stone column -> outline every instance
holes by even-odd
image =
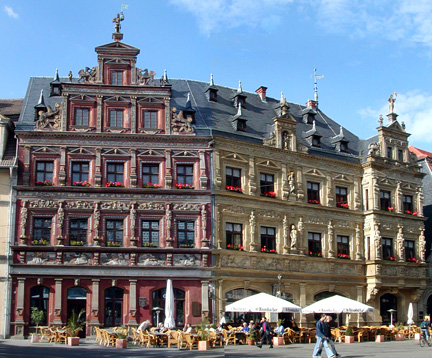
[[[24,164],[23,181],[23,185],[30,185],[30,162],[31,146],[29,145],[25,145],[24,148]]]
[[[102,148],[96,148],[95,170],[94,181],[95,179],[95,187],[101,187],[102,185],[102,179],[101,156],[101,152]]]
[[[54,316],[53,325],[58,326],[59,326],[63,325],[62,318],[62,283],[63,279],[55,279],[55,287],[54,312]]]
[[[67,111],[68,105],[68,96],[66,93],[62,93],[62,101],[61,106],[62,110],[61,111],[61,115],[60,130],[62,131],[66,131],[67,129],[67,125],[68,109]]]
[[[219,314],[218,315],[218,321],[219,323],[221,319],[224,314],[224,309],[226,301],[226,299],[224,299],[223,292],[223,280],[221,279],[219,280],[218,281],[218,294],[219,298],[218,303]]]
[[[302,201],[304,199],[305,195],[304,196],[303,177],[303,171],[302,167],[298,167],[296,171],[295,171],[297,175],[296,184],[297,182],[297,199],[298,201]]]
[[[256,237],[256,221],[255,212],[252,210],[249,221],[250,227],[250,247],[249,251],[252,252],[257,252],[258,246],[257,240]]]
[[[171,124],[171,112],[170,103],[170,99],[171,98],[167,97],[164,99],[165,105],[165,131],[167,135],[170,135],[172,131]]]
[[[90,325],[91,329],[91,335],[95,335],[96,333],[94,329],[95,326],[99,327],[100,325],[99,318],[98,320],[99,314],[99,288],[100,280],[98,279],[92,279],[92,291],[91,312],[91,317],[89,325]]]
[[[131,132],[132,134],[136,133],[137,127],[137,97],[133,96],[132,98],[131,96]]]
[[[378,179],[375,177],[373,177],[372,180],[372,187],[373,209],[375,210],[379,210],[380,208],[380,191],[378,183]]]
[[[254,157],[250,157],[249,160],[249,194],[253,195],[256,193],[257,187],[255,171],[255,166]]]
[[[202,232],[201,243],[201,248],[209,248],[209,245],[210,241],[207,237],[207,215],[206,206],[204,203],[201,207],[201,228]]]
[[[355,243],[356,251],[355,256],[356,260],[361,260],[362,255],[361,254],[361,246],[360,248],[361,240],[361,233],[360,224],[357,224],[356,226],[355,233],[356,231],[355,238]]]
[[[334,258],[336,257],[335,252],[335,242],[334,231],[334,227],[331,220],[329,220],[328,225],[328,233],[327,231],[328,237],[328,257],[330,258]]]
[[[165,173],[165,185],[164,185],[166,189],[170,189],[172,187],[173,175],[172,169],[171,154],[171,150],[165,150],[165,159],[166,157],[165,166],[166,164]]]
[[[206,315],[207,317],[209,310],[209,281],[201,281],[202,305],[202,314]]]
[[[361,286],[357,286],[357,296],[356,300],[359,302],[364,303],[363,296],[363,287]],[[358,313],[357,322],[357,326],[360,327],[363,325],[364,325],[364,314],[362,313]]]
[[[396,213],[403,213],[403,193],[401,187],[401,183],[399,180],[397,183],[397,188],[395,194],[395,202],[394,209]]]
[[[282,166],[282,190],[281,194],[282,196],[282,200],[287,200],[289,197],[289,191],[287,177],[287,167],[285,163],[283,163]]]
[[[59,185],[61,186],[65,186],[66,184],[66,147],[63,147],[63,145],[60,149],[60,167],[58,181],[59,179]]]
[[[306,288],[307,284],[305,283],[299,283],[300,291],[300,297],[299,306],[304,307],[307,305],[306,300]],[[301,314],[300,323],[301,325],[305,325],[307,323],[306,316],[307,315]]]
[[[204,189],[203,190],[207,189],[207,186],[208,178],[206,174],[206,170],[205,153],[204,151],[198,151],[200,160],[199,162],[200,180],[200,189]]]
[[[17,296],[17,300],[16,304],[17,304],[16,312],[15,325],[14,336],[17,338],[24,338],[24,329],[25,323],[23,318],[25,301],[24,299],[25,295],[25,278],[18,278]]]
[[[417,200],[416,199],[417,205],[417,214],[419,217],[423,217],[423,201],[424,197],[423,194],[423,190],[421,186],[419,187],[418,187],[416,192]]]
[[[130,149],[131,164],[130,181],[130,187],[135,188],[137,187],[137,167],[136,154],[136,150],[134,149]]]
[[[289,226],[288,219],[287,215],[285,215],[283,221],[283,234],[282,251],[284,255],[288,255],[289,253]]]
[[[335,199],[334,195],[333,186],[333,182],[332,177],[334,176],[333,173],[332,174],[327,176],[326,180],[327,196],[327,201],[326,205],[330,207],[332,207]]]
[[[221,175],[220,152],[217,150],[216,149],[213,153],[213,162],[215,173],[215,187],[220,190],[222,189],[222,185],[223,179]]]
[[[130,287],[129,290],[129,319],[128,326],[136,326],[138,325],[136,319],[137,303],[136,290],[137,280],[129,280]]]
[[[214,212],[215,218],[215,231],[216,245],[217,249],[222,249],[222,241],[221,226],[220,228],[221,223],[220,204],[217,204],[216,207],[215,214]]]

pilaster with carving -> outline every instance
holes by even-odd
[[[359,181],[357,178],[354,182],[354,210],[361,210],[361,206],[360,189]]]
[[[93,239],[94,243],[94,246],[100,246],[101,237],[99,235],[100,219],[101,217],[99,207],[99,202],[95,202],[94,207],[93,215],[94,229],[94,235]]]
[[[250,252],[257,252],[258,246],[256,235],[256,219],[254,210],[252,210],[249,220],[250,230]]]
[[[60,187],[61,186],[65,186],[66,184],[66,147],[62,147],[64,146],[60,147],[60,165],[58,177]]]
[[[403,213],[403,194],[400,181],[398,181],[397,184],[397,186],[395,194],[395,212],[398,213]]]
[[[173,177],[172,164],[172,160],[171,158],[172,154],[171,150],[165,150],[166,163],[165,174],[165,188],[170,189],[172,186]]]
[[[222,178],[221,171],[220,152],[217,150],[216,149],[213,153],[213,162],[215,173],[215,179],[214,177],[215,182],[214,184],[216,188],[216,189],[221,190],[222,188],[222,184],[223,180]]]
[[[199,155],[199,159],[200,177],[200,189],[207,189],[208,178],[206,174],[206,169],[205,152],[203,151],[198,151]]]
[[[285,215],[283,221],[283,253],[284,255],[288,255],[289,253],[289,224],[287,215]]]
[[[31,146],[27,145],[25,145],[24,148],[24,162],[23,181],[23,185],[30,185],[30,162]]]
[[[20,232],[21,232],[19,245],[22,246],[26,246],[26,242],[27,238],[26,231],[28,217],[27,200],[23,200],[22,203],[20,214]]]
[[[419,186],[416,191],[417,203],[417,214],[419,217],[423,217],[423,202],[424,198],[423,194],[423,190],[421,186]]]
[[[304,199],[305,195],[304,196],[303,179],[303,169],[300,167],[298,167],[297,170],[297,197],[298,201],[302,201]]]
[[[220,206],[218,203],[216,206],[215,214],[214,212],[215,218],[215,229],[216,245],[217,249],[222,249],[222,239],[220,227],[221,223],[221,217]]]
[[[57,227],[58,235],[56,239],[57,239],[57,246],[64,246],[64,239],[63,232],[65,215],[63,207],[64,202],[59,202],[58,204],[58,208],[56,217],[57,221]]]
[[[375,260],[380,260],[382,257],[382,241],[380,229],[380,224],[378,221],[374,226],[374,242],[375,256]]]
[[[281,170],[282,172],[282,200],[288,200],[289,196],[288,180],[287,175],[287,167],[283,162]]]
[[[95,179],[95,187],[101,187],[102,185],[102,177],[101,158],[101,152],[102,148],[98,147],[100,148],[96,148],[95,170],[94,181]]]
[[[334,227],[331,220],[329,220],[327,229],[328,241],[328,257],[330,258],[334,258],[336,257],[335,252],[335,242],[334,231]]]
[[[334,203],[335,197],[334,199],[333,182],[332,175],[328,174],[326,179],[327,195],[327,206],[332,207]]]
[[[307,244],[305,241],[305,237],[304,233],[305,231],[303,219],[302,217],[299,217],[299,220],[297,226],[299,245],[299,252],[301,255],[305,255],[307,246]]]
[[[257,187],[255,171],[255,162],[254,157],[250,157],[249,160],[249,194],[253,195],[256,193]]]
[[[102,128],[103,114],[102,116],[103,108],[103,97],[102,95],[98,95],[96,96],[97,102],[97,108],[96,127],[96,132],[100,133],[102,132]]]
[[[14,327],[15,327],[14,335],[17,338],[24,338],[24,328],[25,324],[24,319],[25,295],[25,284],[26,278],[18,278],[17,294],[16,309],[16,314]]]
[[[137,280],[129,280],[129,317],[128,326],[135,327],[138,325],[136,320],[137,302],[136,290]]]
[[[62,93],[61,110],[60,117],[61,115],[60,122],[60,130],[62,131],[66,131],[67,127],[67,118],[68,98],[68,94],[64,93]]]
[[[166,227],[166,237],[165,239],[166,243],[166,247],[169,247],[167,248],[173,247],[173,241],[174,241],[172,237],[172,213],[170,205],[171,204],[167,204],[166,207],[165,215]]]
[[[137,167],[136,152],[135,148],[130,150],[131,164],[130,183],[130,187],[135,188],[137,187]]]
[[[380,208],[379,203],[380,195],[380,191],[378,183],[378,178],[374,176],[372,179],[373,198],[373,209],[375,210],[379,210]]]
[[[132,134],[136,133],[137,127],[137,97],[135,96],[131,96],[130,101],[131,99],[131,132]],[[135,78],[132,74],[132,81],[135,81],[136,76]]]
[[[202,232],[201,243],[201,247],[204,248],[209,248],[209,244],[210,240],[207,237],[207,213],[206,206],[204,203],[201,207],[201,226]]]
[[[356,260],[361,260],[362,257],[360,243],[361,245],[361,229],[360,224],[357,224],[355,230],[355,238],[356,242],[355,244],[356,248],[356,252],[355,254]]]
[[[62,309],[62,283],[63,279],[59,278],[54,279],[55,283],[54,302],[54,318],[53,322],[52,322],[54,326],[59,326],[63,325],[62,318],[61,319]]]
[[[136,203],[135,202],[131,202],[130,213],[129,212],[130,224],[130,233],[131,237],[130,238],[131,246],[136,247],[138,239],[136,235],[136,223],[137,215],[135,207]]]
[[[99,326],[100,324],[98,317],[99,315],[99,288],[100,280],[98,279],[92,279],[92,293],[91,310],[91,314],[90,325],[93,326]]]

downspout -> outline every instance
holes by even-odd
[[[12,307],[11,308],[12,296],[12,280],[10,276],[10,264],[12,263],[11,246],[14,240],[15,226],[16,198],[16,193],[13,187],[17,184],[18,158],[18,139],[15,134],[16,144],[15,163],[9,168],[10,172],[9,191],[9,207],[8,224],[6,242],[6,249],[5,254],[6,258],[5,277],[5,290],[4,323],[3,327],[4,337],[2,338],[10,338],[11,313]]]

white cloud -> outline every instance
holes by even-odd
[[[12,18],[16,19],[20,16],[12,9],[12,7],[5,5],[4,7],[4,11],[6,12],[8,16]]]
[[[397,119],[400,123],[404,122],[406,126],[406,131],[412,135],[408,138],[410,143],[432,143],[432,126],[430,125],[432,118],[432,94],[427,93],[415,90],[404,94],[397,94],[394,110],[399,115]],[[377,122],[380,114],[383,114],[385,126],[387,123],[386,115],[389,111],[388,103],[383,103],[382,108],[374,108],[368,107],[360,111],[360,115],[366,119]]]

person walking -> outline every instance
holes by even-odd
[[[341,355],[337,353],[331,334],[331,329],[330,325],[333,318],[330,316],[326,316],[326,318],[324,322],[326,327],[326,335],[329,339],[328,342],[329,346],[333,353],[336,357],[341,357]]]
[[[322,314],[320,320],[317,321],[316,326],[316,344],[314,348],[313,355],[312,357],[315,358],[321,357],[322,349],[323,345],[325,350],[328,357],[333,358],[337,357],[333,353],[328,344],[329,338],[330,337],[326,336],[327,332],[326,331],[327,329],[324,321],[325,321],[327,316],[324,314]]]
[[[260,349],[266,340],[270,345],[269,349],[270,348],[273,348],[273,345],[271,337],[271,327],[269,323],[267,322],[266,317],[263,317],[261,321],[261,334],[262,336],[261,343],[257,345]]]

